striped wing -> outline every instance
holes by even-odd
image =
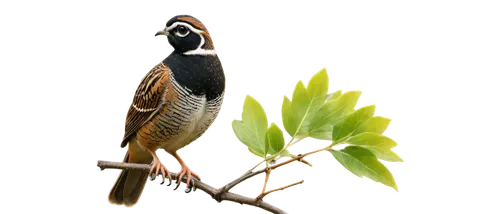
[[[142,80],[136,91],[133,102],[129,109],[126,120],[125,130],[125,134],[120,147],[125,147],[132,136],[148,121],[156,114],[162,105],[164,95],[169,84],[169,72],[167,67],[162,63],[160,63],[151,70]]]

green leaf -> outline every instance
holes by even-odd
[[[341,96],[339,95],[342,95],[344,92],[344,87],[340,86],[336,88],[332,93],[332,100],[334,99],[338,99],[336,98]]]
[[[319,97],[327,94],[329,85],[329,78],[325,68],[323,68],[323,69],[314,75],[310,80],[307,87],[307,91],[308,95],[310,98]],[[326,100],[320,100],[319,102],[323,103]]]
[[[359,177],[363,177],[364,176],[373,180],[377,182],[380,182],[388,186],[394,188],[397,192],[398,190],[397,186],[393,177],[389,170],[381,163],[377,159],[369,150],[360,147],[354,146],[349,146],[339,151],[335,150],[331,150],[331,152],[336,159],[347,169]]]
[[[362,125],[353,132],[353,136],[354,135],[365,132],[371,132],[379,134],[383,134],[383,133],[387,128],[391,121],[391,119],[378,116],[376,116],[369,119]]]
[[[284,145],[284,140],[283,133],[279,127],[274,123],[272,123],[268,129],[266,133],[265,142],[267,146],[268,144],[268,150],[266,150],[266,154],[270,154],[273,155],[277,153],[283,149]]]
[[[334,100],[338,98],[342,93],[342,90],[338,90],[338,91],[332,93],[327,96],[327,101]]]
[[[298,156],[299,155],[291,154],[288,150],[284,150],[280,155],[280,157],[289,157],[294,158]],[[311,164],[310,166],[312,166]]]
[[[291,104],[289,104],[287,99],[284,100],[282,110],[283,121],[285,125],[285,130],[293,137],[302,136],[306,136],[309,130],[307,129],[314,114],[321,106],[325,101],[327,97],[328,85],[328,75],[325,69],[323,69],[312,77],[308,84],[307,89],[301,80],[299,81],[296,86],[293,94]]]
[[[306,113],[311,100],[308,95],[307,90],[305,86],[302,81],[299,81],[296,86],[294,90],[294,92],[292,96],[292,105],[291,103],[292,108],[301,119]]]
[[[242,120],[248,125],[250,129],[254,130],[259,137],[262,136],[262,140],[264,136],[260,134],[264,133],[267,129],[268,123],[267,121],[267,117],[263,108],[258,101],[251,97],[252,96],[247,95],[244,104],[242,116]]]
[[[332,125],[337,122],[339,122],[338,118],[339,119],[346,115],[346,114],[351,112],[354,108],[361,94],[361,91],[351,91],[343,94],[337,99],[331,100],[327,102],[317,111],[312,119],[311,118],[310,132],[314,132],[320,129],[324,126],[328,124]]]
[[[299,121],[292,108],[291,104],[292,104],[290,100],[285,96],[284,97],[284,98],[282,106],[282,116],[283,124],[285,129],[291,136],[296,132]]]
[[[354,112],[354,109],[358,101],[360,96],[363,93],[360,91],[348,91],[337,98],[339,107],[343,107],[349,113]]]
[[[244,103],[242,117],[242,121],[234,120],[232,124],[233,130],[236,135],[240,141],[249,147],[250,151],[255,154],[260,154],[258,155],[265,158],[265,136],[267,129],[267,117],[260,103],[250,96],[247,96]]]
[[[309,136],[316,139],[325,140],[332,140],[332,133],[333,125],[327,124],[322,127],[312,131],[313,132],[309,133]]]
[[[398,148],[398,142],[394,139],[388,136],[370,132],[364,132],[366,133],[359,134],[350,138],[347,142],[350,145],[354,145],[362,147],[369,150],[380,160],[382,160],[388,163],[397,164],[403,164],[405,161],[404,157],[395,149]]]
[[[332,139],[334,143],[344,138],[349,136],[360,126],[366,122],[369,118],[373,117],[375,110],[375,105],[370,105],[372,106],[365,106],[346,116],[345,119],[338,123],[333,126],[332,135]]]
[[[264,157],[264,149],[259,146],[258,137],[257,133],[249,128],[243,121],[234,119],[236,120],[230,120],[229,125],[234,136],[242,146],[246,146],[247,148],[248,153],[249,153],[258,157]]]

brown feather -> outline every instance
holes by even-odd
[[[163,98],[171,95],[165,94],[172,90],[167,90],[167,88],[171,87],[169,75],[170,75],[169,68],[162,63],[160,63],[151,70],[142,80],[136,91],[133,102],[129,109],[127,116],[125,128],[125,132],[121,147],[125,147],[132,136],[148,121],[155,115],[162,105]]]
[[[121,205],[123,204],[128,207],[135,205],[140,197],[143,190],[145,186],[148,176],[148,172],[140,170],[123,170],[115,183],[115,184],[110,192],[108,199],[110,203]],[[145,150],[142,150],[137,144],[135,138],[132,138],[130,143],[129,150],[126,155],[123,162],[128,163],[138,163],[149,164],[154,160],[151,154]]]
[[[180,16],[182,17],[178,17],[178,20],[186,22],[190,24],[194,27],[198,29],[204,31],[201,33],[205,40],[205,43],[202,48],[205,49],[210,50],[214,49],[213,41],[212,40],[207,29],[206,28],[201,22],[201,21],[193,17],[189,16]]]
[[[208,31],[205,26],[201,23],[201,21],[193,17],[189,16],[181,16],[183,17],[179,17],[178,20],[184,21],[201,30],[207,33],[208,33]]]
[[[210,36],[207,32],[203,32],[201,33],[205,40],[205,44],[201,47],[204,49],[210,50],[214,49],[213,41],[212,40]]]

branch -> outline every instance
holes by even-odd
[[[270,204],[263,201],[258,201],[255,199],[243,196],[233,193],[225,191],[226,192],[221,192],[220,189],[217,189],[196,179],[197,178],[191,178],[195,180],[194,187],[200,189],[210,195],[215,199],[215,195],[218,194],[219,198],[220,199],[216,199],[218,202],[226,200],[236,202],[241,204],[245,204],[261,208],[270,212],[277,214],[286,214],[286,212]],[[127,170],[139,170],[148,171],[152,168],[150,164],[138,164],[132,163],[114,162],[104,161],[98,160],[97,166],[103,170],[107,168]],[[170,172],[173,178],[175,178],[177,174],[172,172]],[[182,177],[182,182],[186,183],[186,177]]]
[[[265,168],[261,168],[248,173],[244,174],[244,176],[239,176],[235,179],[220,187],[219,190],[215,196],[216,199],[219,200],[218,196],[221,194],[230,190],[242,183],[246,181],[259,176],[265,173],[266,171],[266,169]]]
[[[261,200],[267,195],[273,192],[283,190],[290,187],[300,184],[301,184],[305,181],[303,180],[298,182],[297,182],[280,188],[272,190],[266,192],[262,192],[256,199],[257,201]]]
[[[266,162],[274,159],[275,158],[283,152],[292,146],[293,146],[305,139],[304,137],[295,137],[297,138],[292,138],[283,149],[275,154],[265,158],[257,163],[251,168],[247,171],[252,171],[256,169],[262,164]]]
[[[256,175],[266,172],[266,170],[272,170],[290,163],[295,161],[304,162],[303,157],[322,151],[329,148],[328,146],[327,148],[325,148],[314,151],[301,155],[296,156],[288,160],[278,164],[268,167],[265,168],[258,171],[252,172],[252,170],[248,171],[244,174],[235,180],[229,183],[223,187],[219,190],[218,194],[220,194],[224,192],[227,192],[232,188],[242,182]],[[216,198],[214,199],[218,200],[217,195],[215,196]],[[311,164],[306,161],[305,162],[309,165]]]
[[[268,169],[267,168],[266,173],[265,171],[263,176],[262,174],[262,184],[260,186],[260,191],[262,192],[267,190],[271,188],[270,186],[269,188],[269,183],[273,183],[271,182],[273,171],[274,170]],[[257,199],[261,200],[260,199],[259,195],[257,195]]]
[[[323,152],[328,151],[326,150],[332,149],[328,147],[324,147],[319,149],[313,149],[312,151],[296,156],[298,157],[288,158],[288,159],[284,161],[271,166],[270,167],[271,169],[276,170],[282,167],[291,165],[292,164],[296,161],[300,160],[304,160],[305,161],[307,157]]]

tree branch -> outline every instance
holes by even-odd
[[[215,199],[219,200],[218,196],[221,194],[230,190],[247,180],[257,177],[263,174],[267,171],[266,170],[265,168],[261,168],[259,169],[252,171],[254,172],[246,173],[245,176],[239,176],[235,179],[220,187],[215,195]]]
[[[268,168],[262,177],[262,184],[260,186],[260,192],[262,192],[266,191],[271,188],[272,185],[268,185],[273,182],[271,182],[272,176],[274,172],[273,170]],[[259,195],[257,195],[257,199],[261,200],[260,199]]]
[[[305,181],[303,180],[298,182],[297,182],[280,188],[272,190],[265,192],[263,191],[256,199],[257,201],[261,200],[267,195],[273,192],[283,190],[290,187],[300,184],[301,184]]]
[[[251,170],[247,172],[235,180],[229,183],[220,189],[218,194],[220,194],[224,192],[227,192],[232,188],[242,182],[256,175],[266,172],[267,169],[272,170],[277,168],[295,161],[304,162],[303,159],[306,156],[322,151],[329,148],[329,147],[317,150],[301,155],[296,156],[288,160],[278,164],[253,172]],[[217,196],[215,196],[216,198],[214,199],[218,200]],[[306,163],[311,164],[307,162],[306,160]]]
[[[210,195],[215,199],[215,195],[219,194],[220,200],[216,201],[231,201],[242,204],[245,204],[261,208],[270,212],[277,214],[286,214],[286,212],[270,204],[263,201],[257,201],[256,199],[243,196],[233,193],[225,191],[226,192],[220,192],[220,189],[217,189],[196,179],[197,178],[191,178],[195,180],[194,185],[196,188],[200,189]],[[104,161],[98,160],[97,166],[103,170],[107,168],[127,170],[139,170],[148,171],[152,168],[150,164],[138,164],[132,163],[114,162]],[[170,172],[173,178],[175,178],[177,174],[172,172]],[[182,182],[186,183],[186,177],[182,177]]]

